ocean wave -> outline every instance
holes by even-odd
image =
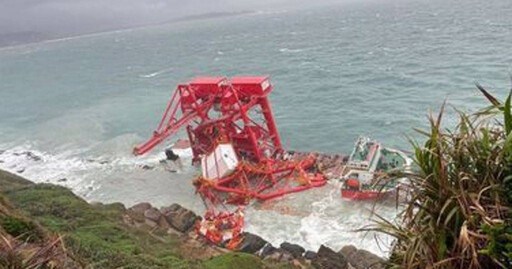
[[[298,53],[304,51],[304,49],[294,49],[286,48],[282,48],[278,50],[280,51],[278,52],[287,53]]]
[[[254,15],[272,15],[288,13],[288,10],[261,10],[257,11],[249,14]]]
[[[274,200],[268,201],[261,205],[248,207],[246,213],[246,231],[258,234],[275,246],[279,246],[283,242],[298,244],[309,250],[316,251],[321,245],[325,245],[337,251],[347,245],[352,245],[372,252],[383,257],[387,256],[391,241],[391,237],[379,235],[377,243],[375,233],[363,233],[355,231],[372,223],[371,214],[372,203],[357,202],[341,198],[339,190],[341,186],[338,181],[331,181],[326,186]],[[396,209],[391,205],[382,205],[376,208],[377,212],[388,219],[393,219],[396,215]],[[288,214],[283,214],[283,207]]]
[[[169,67],[171,68],[166,68],[155,72],[143,75],[140,75],[140,77],[145,78],[152,78],[163,74],[166,73],[170,72],[174,70],[174,67]]]
[[[64,186],[69,188],[82,197],[87,197],[90,192],[100,189],[102,180],[121,171],[127,172],[131,171],[158,170],[165,171],[165,167],[160,165],[160,161],[165,158],[165,154],[161,152],[150,154],[142,158],[126,154],[96,156],[84,155],[84,150],[65,151],[57,154],[53,154],[36,149],[32,144],[27,143],[23,145],[19,145],[12,148],[0,150],[0,169],[22,176],[36,183],[50,183]],[[190,150],[175,151],[182,159],[183,166],[182,171],[176,171],[179,173],[187,173],[191,171],[191,166],[185,164],[190,163],[192,154]]]

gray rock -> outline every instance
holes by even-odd
[[[259,254],[261,257],[265,257],[270,255],[277,251],[277,248],[276,248],[269,243],[267,243],[261,250]]]
[[[162,216],[157,223],[159,227],[164,229],[166,230],[170,228],[170,225],[165,217]]]
[[[150,170],[154,168],[155,167],[145,164],[143,166],[142,164],[142,169],[146,170]]]
[[[331,249],[322,245],[321,246],[317,253],[316,257],[312,259],[312,264],[315,268],[320,269],[348,269],[348,263],[344,256],[340,253],[337,253]]]
[[[191,229],[195,225],[196,220],[201,219],[195,213],[185,208],[184,208],[177,204],[170,205],[172,206],[162,208],[160,211],[165,217],[167,221],[172,227],[181,232],[185,233]]]
[[[341,248],[340,252],[343,256],[347,258],[354,253],[358,252],[357,251],[357,248],[355,246],[351,245],[347,245]]]
[[[254,254],[264,247],[268,242],[261,238],[260,236],[249,233],[248,232],[244,232],[242,236],[243,236],[243,239],[238,248],[238,251],[247,253]]]
[[[149,208],[144,212],[144,216],[145,218],[153,221],[158,223],[162,216],[162,214],[157,209],[153,208]]]
[[[174,212],[178,211],[181,207],[182,208],[179,204],[173,204],[170,206],[166,207],[162,207],[160,210],[162,214],[166,215],[167,213]]]
[[[385,260],[374,254],[368,251],[360,249],[355,251],[350,251],[344,250],[349,254],[346,257],[347,261],[356,269],[381,269],[385,268]]]
[[[304,253],[304,258],[308,260],[311,260],[315,258],[317,254],[316,252],[310,251],[309,250]]]
[[[139,203],[133,206],[128,210],[130,210],[136,213],[143,214],[145,213],[145,211],[153,207],[151,205],[150,203],[142,202],[144,203]]]
[[[280,245],[280,248],[290,253],[294,258],[298,258],[303,256],[302,255],[305,251],[305,249],[301,246],[296,244],[292,244],[287,242],[285,242]]]
[[[41,157],[29,151],[28,151],[24,153],[26,154],[25,155],[30,159],[34,161],[41,161],[42,159]]]
[[[282,254],[278,251],[274,251],[274,252],[264,257],[264,261],[265,260],[280,261],[281,255]]]
[[[146,218],[145,220],[144,218],[144,223],[150,227],[153,228],[159,225],[158,224],[158,223],[150,219]]]
[[[281,257],[280,255],[279,260],[281,262],[290,262],[295,259],[294,258],[292,254],[286,251],[281,251],[283,250],[279,251],[279,250],[276,252],[281,253]]]
[[[276,249],[273,253],[269,255],[264,258],[266,260],[270,260],[278,262],[289,262],[293,260],[295,260],[294,259],[291,253],[288,252],[281,249]]]

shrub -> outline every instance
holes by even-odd
[[[512,119],[510,95],[503,104],[482,88],[477,86],[492,104],[478,113],[470,115],[456,110],[459,116],[459,123],[452,131],[441,127],[444,108],[444,104],[438,117],[430,116],[430,131],[418,131],[426,137],[426,142],[422,145],[411,140],[414,150],[414,158],[418,168],[416,172],[398,175],[407,177],[410,196],[398,222],[391,222],[381,219],[376,230],[389,234],[396,238],[389,265],[398,268],[512,268],[512,236],[511,218],[512,180]]]

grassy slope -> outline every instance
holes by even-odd
[[[19,222],[12,228],[3,230],[12,233],[15,229],[23,230],[24,234],[29,230],[38,226],[42,226],[35,235],[43,229],[45,233],[63,235],[67,249],[77,262],[83,265],[92,265],[96,268],[233,268],[241,269],[250,268],[264,268],[283,267],[283,265],[272,265],[264,263],[256,256],[240,253],[229,253],[205,260],[187,259],[182,256],[182,244],[180,237],[159,233],[153,234],[123,224],[122,218],[125,212],[124,206],[120,204],[100,205],[92,205],[79,198],[66,188],[47,184],[34,184],[14,175],[0,171],[0,217],[2,226],[8,223],[7,218],[16,215]]]

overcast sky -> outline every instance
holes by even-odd
[[[292,7],[299,3],[316,2],[319,1],[293,0],[0,0],[0,33],[27,31],[35,31],[49,33],[77,33],[106,30],[114,28],[166,21],[190,15],[211,12],[216,12],[280,8]]]

